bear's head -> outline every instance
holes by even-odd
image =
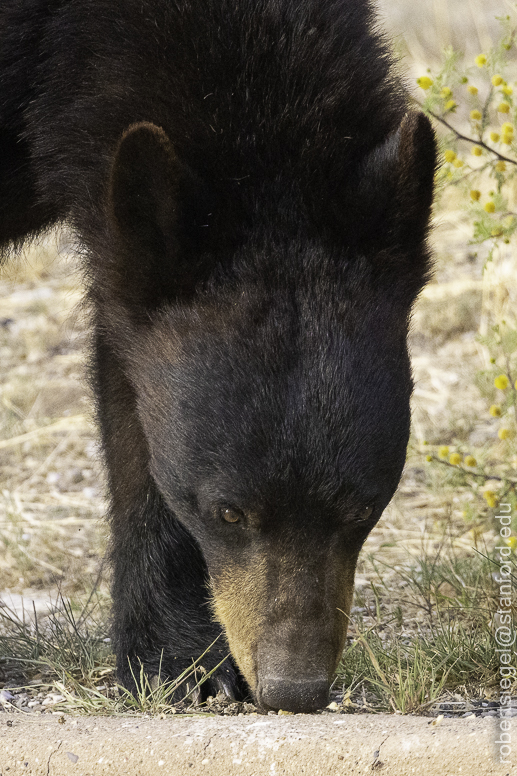
[[[353,592],[355,566],[360,548],[394,493],[404,465],[410,418],[409,403],[412,385],[406,339],[411,306],[426,277],[429,262],[425,242],[432,197],[435,147],[431,126],[421,114],[407,114],[398,131],[366,156],[342,198],[351,215],[345,224],[330,215],[319,228],[302,196],[280,188],[268,180],[252,186],[228,216],[232,235],[225,234],[223,212],[232,198],[222,194],[220,200],[176,157],[164,131],[146,123],[132,126],[121,140],[115,156],[109,194],[113,246],[104,281],[111,287],[105,321],[111,321],[136,392],[139,416],[148,443],[150,471],[169,508],[200,545],[207,566],[213,614],[223,626],[231,652],[261,707],[306,712],[324,706],[345,642]],[[271,197],[280,197],[276,220]]]

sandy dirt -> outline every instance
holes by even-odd
[[[474,776],[510,776],[511,765],[500,763],[495,743],[497,719],[432,720],[381,714],[353,716],[251,716],[236,719],[208,718],[203,719],[179,718],[165,720],[138,718],[93,718],[72,720],[58,717],[34,719],[20,716],[12,717],[10,727],[2,720],[0,731],[0,776],[62,776],[75,773],[81,776],[143,776],[170,775],[250,776],[311,775],[382,773],[386,776]]]

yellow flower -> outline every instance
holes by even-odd
[[[489,414],[494,417],[500,417],[501,415],[501,407],[498,405],[491,405],[490,409],[489,410]]]
[[[498,499],[496,495],[493,491],[487,490],[488,491],[484,491],[483,496],[487,502],[487,503],[490,508],[494,508],[496,507],[498,503]]]
[[[498,436],[500,440],[504,440],[511,439],[515,436],[513,429],[501,428],[498,431]]]
[[[510,106],[508,102],[504,101],[498,105],[497,110],[498,112],[506,114],[510,112]]]
[[[472,110],[470,113],[470,118],[473,120],[477,121],[482,119],[482,114],[479,110],[475,109],[477,110]]]
[[[514,387],[517,392],[517,381],[516,379],[514,386]]]
[[[478,67],[482,67],[486,64],[487,60],[487,56],[483,54],[479,54],[475,59],[475,63]]]
[[[505,95],[510,96],[513,94],[513,89],[511,86],[505,85],[504,87],[503,85],[502,91]]]
[[[431,462],[433,460],[433,456],[429,454],[427,455],[426,456],[426,460],[427,462]]]
[[[452,99],[445,104],[445,107],[446,111],[452,111],[457,107],[457,103]]]
[[[449,453],[449,447],[447,446],[441,446],[438,451],[438,455],[439,457],[444,459],[448,457]]]
[[[478,93],[478,89],[476,86],[472,85],[471,85],[467,87],[469,93],[473,95],[475,95]]]
[[[507,134],[513,134],[514,132],[514,126],[512,123],[508,122],[504,122],[502,125],[501,129],[502,133]]]
[[[506,543],[511,549],[514,553],[517,547],[517,537],[515,536],[511,536],[506,540]]]
[[[422,76],[417,79],[417,82],[418,86],[424,90],[428,90],[433,84],[433,80],[430,78],[426,76]]]
[[[471,151],[472,155],[479,156],[483,155],[482,154],[482,149],[480,146],[476,145],[472,147]]]
[[[458,158],[454,160],[453,164],[455,168],[460,168],[464,165],[464,161]]]
[[[506,134],[506,133],[502,135],[501,141],[505,144],[510,145],[514,142],[514,138],[513,134]]]
[[[495,166],[496,171],[501,172],[505,172],[506,170],[506,164],[505,162],[501,160],[502,161],[498,161]]]
[[[499,226],[495,226],[497,227],[493,227],[491,231],[491,236],[494,237],[500,237],[503,233],[503,229]]]
[[[505,390],[508,386],[509,384],[509,380],[506,374],[501,374],[495,378],[494,381],[494,386],[499,389],[501,390]]]
[[[475,467],[477,466],[477,462],[475,458],[471,455],[467,455],[465,458],[464,462],[467,467]]]
[[[492,142],[497,143],[500,139],[500,135],[496,132],[491,132],[490,134],[490,138]]]
[[[445,151],[444,156],[446,162],[451,163],[456,159],[456,154],[453,150],[449,149]]]
[[[473,201],[479,201],[479,200],[481,196],[481,192],[478,190],[471,190],[470,192],[470,196]]]
[[[503,79],[501,75],[497,74],[492,77],[491,81],[494,86],[499,86],[503,83]]]
[[[457,453],[452,453],[449,458],[449,463],[453,465],[458,465],[462,462],[462,458],[461,454]]]
[[[490,201],[485,204],[484,208],[487,213],[494,213],[495,211],[495,206],[494,202]]]
[[[452,90],[450,87],[444,86],[441,90],[440,95],[443,99],[452,95]]]

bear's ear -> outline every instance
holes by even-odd
[[[429,222],[433,197],[434,179],[437,163],[437,149],[434,131],[428,118],[421,112],[409,112],[402,121],[397,131],[368,155],[362,165],[358,190],[359,215],[361,239],[368,241],[372,240],[391,248],[411,249],[422,243],[425,238]]]
[[[111,258],[104,270],[113,297],[123,303],[127,310],[140,319],[147,319],[147,315],[166,301],[189,298],[204,270],[188,261],[188,251],[183,250],[189,223],[186,213],[195,218],[195,203],[202,200],[203,186],[187,166],[178,159],[166,133],[160,128],[150,123],[138,123],[130,126],[120,139],[113,159],[108,194],[108,220],[113,247]]]
[[[116,151],[112,167],[109,196],[111,213],[120,236],[135,250],[154,256],[167,254],[172,247],[175,235],[177,201],[181,168],[166,134],[162,129],[152,124],[141,122],[133,125],[123,134]]]

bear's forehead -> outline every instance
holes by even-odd
[[[153,456],[161,470],[171,467],[171,451],[174,451],[174,466],[189,472],[200,472],[199,480],[216,496],[218,491],[240,504],[253,496],[261,504],[310,502],[317,504],[336,503],[349,496],[360,503],[372,497],[372,486],[384,479],[405,449],[404,397],[401,393],[399,408],[393,395],[385,403],[380,395],[378,406],[372,409],[372,397],[378,389],[372,385],[368,393],[363,386],[347,386],[345,381],[334,382],[326,375],[315,382],[301,362],[284,376],[272,376],[243,367],[237,380],[235,372],[220,366],[216,376],[204,363],[199,369],[169,364],[160,369],[160,379],[148,373],[147,394],[142,411]]]
[[[361,294],[355,293],[346,282],[326,285],[324,289],[310,287],[307,278],[302,275],[298,287],[296,279],[277,288],[260,286],[250,289],[239,286],[229,292],[202,297],[191,305],[170,305],[163,308],[150,329],[143,333],[138,351],[138,361],[160,365],[170,364],[185,370],[198,368],[205,364],[217,373],[219,368],[231,368],[238,377],[240,367],[250,374],[256,370],[264,374],[271,371],[285,375],[300,363],[317,371],[318,367],[324,370],[327,362],[336,360],[344,371],[352,361],[354,368],[371,369],[373,361],[385,365],[405,352],[405,337],[407,329],[407,315],[405,310],[391,308],[389,303],[380,303],[378,290],[366,290]],[[375,359],[369,360],[364,354],[369,354]]]

